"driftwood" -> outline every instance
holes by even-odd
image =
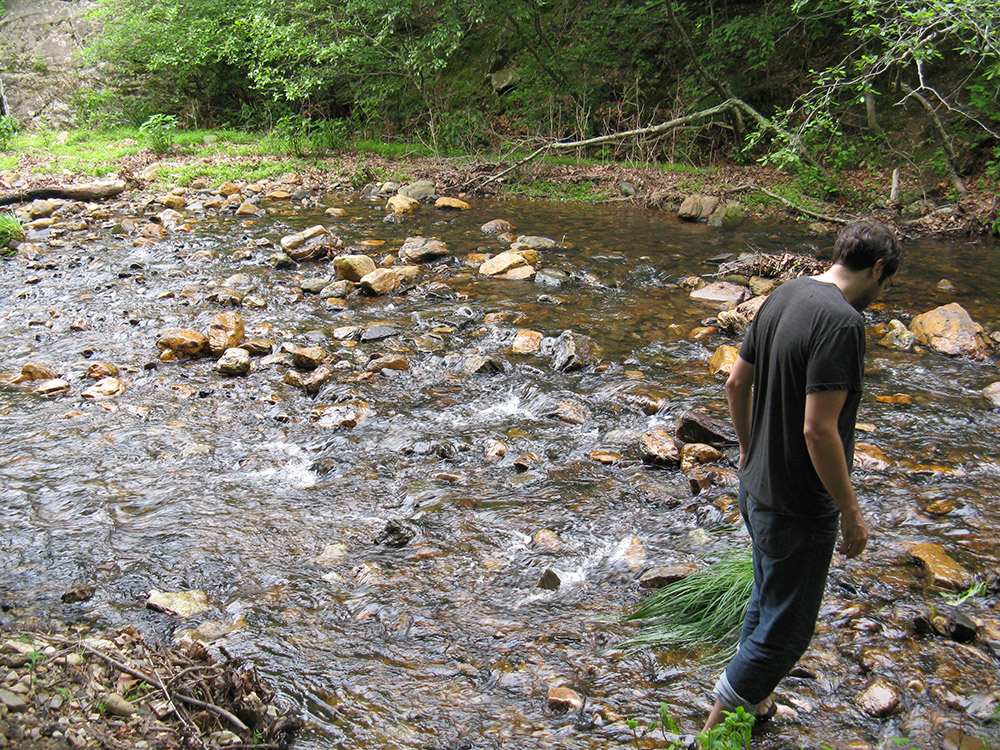
[[[84,201],[98,201],[113,197],[123,192],[127,186],[126,182],[121,180],[110,182],[100,182],[65,185],[55,185],[31,188],[11,192],[0,196],[0,205],[8,205],[16,203],[22,203],[37,199],[57,198]]]

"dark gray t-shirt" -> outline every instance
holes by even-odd
[[[847,390],[847,399],[837,422],[849,470],[853,463],[854,427],[861,397],[865,347],[864,317],[847,302],[838,286],[804,277],[787,282],[771,293],[751,324],[740,350],[740,357],[755,366],[751,433],[747,455],[739,477],[753,499],[778,512],[812,516],[834,514],[838,509],[817,474],[810,459],[803,433],[806,394],[828,390]]]

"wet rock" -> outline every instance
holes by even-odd
[[[991,384],[982,391],[983,395],[994,404],[994,406],[1000,407],[1000,381]]]
[[[410,543],[418,534],[418,530],[416,526],[408,520],[402,519],[390,519],[384,528],[374,540],[374,544],[380,544],[393,547],[403,547]]]
[[[328,230],[321,225],[315,225],[306,229],[296,233],[282,237],[279,243],[282,249],[287,252],[295,249],[300,248],[310,240],[317,238],[324,238],[329,236]]]
[[[508,221],[503,219],[496,219],[485,223],[480,227],[480,231],[487,235],[497,235],[514,230],[513,229],[513,225]]]
[[[604,465],[612,465],[618,463],[624,458],[622,452],[607,450],[593,450],[595,451],[590,451],[586,454],[588,458]]]
[[[217,188],[216,193],[228,198],[229,197],[241,193],[242,188],[237,184],[233,182],[224,182]]]
[[[879,344],[888,348],[903,351],[908,351],[912,349],[916,342],[916,337],[900,320],[894,319],[887,324],[887,328],[885,333],[879,340]]]
[[[745,213],[741,204],[734,201],[728,201],[719,204],[707,219],[708,226],[713,226],[727,228],[733,228],[740,225],[745,220]]]
[[[752,294],[756,296],[761,296],[765,297],[781,284],[780,280],[772,278],[768,278],[759,276],[753,276],[749,279],[748,286]]]
[[[112,377],[106,377],[101,379],[94,385],[84,390],[81,395],[86,399],[95,400],[101,400],[115,397],[125,392],[126,388],[124,384],[119,379]]]
[[[971,583],[972,577],[965,569],[954,560],[936,543],[928,542],[911,545],[906,551],[924,566],[933,585],[939,587],[960,590],[967,588]]]
[[[367,255],[361,254],[349,255],[339,256],[334,259],[334,267],[337,279],[346,280],[353,282],[358,282],[366,275],[376,270],[376,265],[373,259]],[[344,294],[334,294],[331,296],[344,296]]]
[[[468,210],[472,208],[468,203],[459,199],[450,197],[440,197],[435,202],[435,208],[443,210]]]
[[[338,207],[330,207],[325,210],[324,214],[329,216],[336,217],[340,218],[348,216],[348,212],[344,208]]]
[[[510,251],[506,251],[496,255],[483,263],[479,268],[479,272],[484,275],[491,276],[495,276],[503,274],[520,267],[527,266],[528,262],[521,254]]]
[[[146,605],[150,609],[181,617],[189,617],[209,609],[208,597],[204,591],[198,590],[171,592],[163,592],[153,589],[149,593]]]
[[[567,372],[582,369],[600,362],[602,353],[600,348],[591,337],[568,330],[562,332],[555,342],[551,363],[552,367],[558,371]]]
[[[33,220],[50,217],[60,206],[63,202],[47,199],[36,199],[29,204],[28,209],[29,218]]]
[[[538,548],[550,552],[556,552],[563,549],[563,545],[562,541],[556,532],[548,529],[541,529],[533,535],[533,543]]]
[[[567,399],[561,401],[556,405],[555,409],[545,415],[558,419],[569,424],[582,425],[590,421],[591,415],[589,409],[583,404],[579,402]]]
[[[556,712],[566,712],[579,711],[583,708],[584,702],[582,697],[577,693],[571,689],[566,687],[552,687],[548,689],[547,702],[549,709]]]
[[[750,293],[746,287],[724,281],[711,283],[690,292],[689,297],[696,301],[718,303],[741,303],[749,297]]]
[[[488,463],[492,463],[504,457],[507,451],[507,444],[501,440],[492,440],[487,445],[484,451],[484,458]]]
[[[398,289],[402,284],[402,279],[399,273],[393,269],[389,268],[378,268],[360,279],[359,284],[362,291],[366,294],[373,296],[381,296],[389,294]]]
[[[659,429],[654,429],[640,436],[639,450],[644,461],[656,464],[675,466],[680,464],[680,453],[673,438],[667,430]]]
[[[902,711],[902,704],[898,691],[893,685],[883,678],[878,678],[867,687],[856,699],[856,703],[865,713],[877,718],[882,718]]]
[[[226,287],[219,287],[207,295],[206,299],[223,307],[240,307],[244,301],[244,296],[236,290]]]
[[[541,347],[543,336],[540,332],[526,329],[523,329],[516,332],[512,345],[512,349],[515,353],[524,354],[528,354],[537,353]],[[1000,398],[1000,388],[998,388],[998,398]],[[1000,386],[1000,382],[996,385]]]
[[[689,221],[694,221],[706,219],[714,212],[719,203],[719,199],[715,197],[701,195],[696,193],[685,198],[680,207],[677,214],[678,218]]]
[[[63,593],[60,598],[64,603],[75,603],[87,601],[91,599],[95,592],[95,586],[87,584],[80,584]]]
[[[981,738],[970,735],[965,729],[958,727],[951,727],[945,733],[942,748],[944,750],[992,750],[993,746],[989,744]]]
[[[295,261],[287,253],[281,252],[273,255],[268,259],[268,263],[274,268],[279,269],[287,269],[295,266]]]
[[[176,329],[165,332],[156,342],[156,346],[161,350],[160,359],[164,361],[175,361],[181,359],[197,358],[206,356],[210,353],[208,337],[198,331],[187,329]]]
[[[235,210],[235,216],[255,216],[262,212],[262,209],[254,203],[249,201],[244,201]]]
[[[535,587],[549,590],[557,590],[561,585],[561,578],[553,569],[547,568],[543,573]]]
[[[963,356],[979,359],[987,359],[991,351],[991,343],[982,326],[972,320],[966,310],[957,303],[951,303],[914,317],[909,327],[919,342],[939,352],[954,356]]]
[[[739,352],[738,347],[727,345],[720,345],[713,354],[709,361],[709,367],[713,375],[728,377],[731,373]]]
[[[354,428],[364,420],[370,411],[369,403],[359,400],[355,400],[340,404],[321,405],[314,408],[310,415],[310,420],[313,425],[319,428],[329,429],[346,428]]]
[[[243,348],[233,347],[225,350],[222,356],[215,364],[214,369],[222,375],[227,376],[241,376],[246,374],[250,371],[251,365],[250,353]]]
[[[548,237],[528,235],[521,235],[516,238],[515,242],[511,244],[511,251],[518,252],[522,252],[526,250],[546,250],[558,247],[556,241]]]
[[[610,561],[623,561],[630,571],[636,572],[644,567],[646,558],[646,550],[638,536],[631,535],[620,540],[614,551],[610,555]]]
[[[536,272],[534,278],[534,282],[541,286],[552,289],[557,289],[563,287],[570,279],[569,273],[556,269],[543,269]]]
[[[670,395],[655,385],[642,384],[630,387],[627,391],[620,393],[619,397],[624,403],[637,408],[649,417],[662,411],[670,402]]]
[[[365,369],[370,372],[379,372],[383,370],[406,371],[410,369],[410,363],[408,359],[401,354],[385,354],[370,361]]]
[[[245,332],[243,320],[238,312],[233,311],[215,314],[210,323],[207,335],[209,349],[213,355],[220,356],[229,348],[237,347],[243,340]]]
[[[18,383],[37,380],[47,380],[59,378],[59,373],[54,367],[41,363],[30,361],[22,366],[20,374],[12,381]]]
[[[757,296],[740,303],[733,308],[720,312],[715,321],[719,329],[734,335],[741,335],[747,328],[756,315],[760,307],[767,299],[763,296]]]
[[[639,586],[645,588],[659,588],[681,580],[698,571],[698,565],[691,563],[685,563],[652,568],[640,577]]]
[[[241,342],[241,347],[249,352],[251,356],[265,356],[271,354],[274,346],[274,342],[268,339],[260,337],[248,339]]]
[[[341,247],[341,241],[335,238],[331,238],[326,240],[321,239],[313,240],[299,247],[286,249],[287,255],[295,262],[302,262],[322,260],[336,254],[337,250]]]
[[[430,180],[418,180],[400,187],[398,191],[398,195],[422,202],[432,200],[436,195],[435,183]]]
[[[702,443],[685,443],[681,449],[681,457],[680,464],[682,472],[689,473],[697,467],[707,464],[717,463],[725,459],[725,455],[716,448],[710,445]]]
[[[502,361],[496,358],[482,355],[470,355],[464,360],[462,366],[462,371],[464,375],[485,374],[495,374],[504,372],[504,365]]]
[[[436,238],[419,237],[407,237],[398,253],[400,260],[417,263],[426,263],[442,257],[448,256],[450,252],[445,243]]]
[[[736,489],[738,485],[738,475],[734,470],[723,467],[696,466],[687,473],[689,486],[693,495],[697,495],[710,488],[718,486],[727,489]]]
[[[319,347],[290,347],[289,352],[292,357],[292,363],[296,368],[309,371],[314,370],[328,360],[329,354],[326,349]]]
[[[977,638],[979,631],[979,627],[975,621],[963,612],[955,612],[951,617],[950,626],[948,632],[949,637],[956,642],[965,643],[969,643],[973,641]]]
[[[855,469],[870,471],[887,471],[891,465],[887,457],[882,450],[873,445],[859,442],[855,444],[854,460],[853,465]]]
[[[735,431],[729,423],[709,417],[693,410],[688,410],[679,415],[675,429],[676,438],[683,443],[704,443],[718,448],[722,448],[738,444]]]
[[[300,289],[307,294],[318,295],[329,283],[329,279],[325,277],[314,277],[312,278],[304,279],[300,284]]]
[[[419,209],[420,205],[419,201],[404,195],[398,194],[391,197],[386,204],[386,210],[396,216],[401,216],[411,214],[415,212]]]
[[[513,465],[516,471],[521,472],[525,472],[533,468],[541,462],[542,458],[537,452],[530,451],[523,454],[513,461]]]

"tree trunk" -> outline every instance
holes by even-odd
[[[56,198],[85,201],[97,201],[116,196],[126,190],[126,183],[120,180],[112,182],[65,185],[57,185],[24,189],[0,195],[0,205],[7,205],[15,203],[24,203],[35,199]]]

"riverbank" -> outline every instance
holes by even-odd
[[[864,167],[841,170],[824,178],[805,178],[774,168],[732,165],[697,168],[680,165],[636,165],[580,159],[538,159],[526,162],[489,160],[474,156],[443,158],[407,154],[405,150],[384,144],[383,153],[371,149],[299,156],[262,145],[258,154],[244,142],[228,142],[210,134],[161,155],[141,146],[133,137],[102,139],[99,134],[91,134],[74,146],[72,137],[32,142],[33,147],[6,159],[0,173],[0,200],[16,189],[91,180],[96,176],[122,176],[135,189],[154,191],[185,186],[198,179],[214,184],[242,178],[249,182],[296,173],[300,187],[313,193],[332,190],[359,189],[372,182],[431,180],[441,194],[461,196],[511,196],[597,204],[612,203],[640,206],[675,214],[690,195],[704,195],[723,203],[739,203],[741,214],[749,220],[825,225],[829,230],[860,216],[875,216],[894,227],[901,236],[973,237],[995,235],[1000,224],[1000,196],[992,182],[984,176],[967,179],[967,195],[955,196],[944,179],[911,170],[879,171]]]

